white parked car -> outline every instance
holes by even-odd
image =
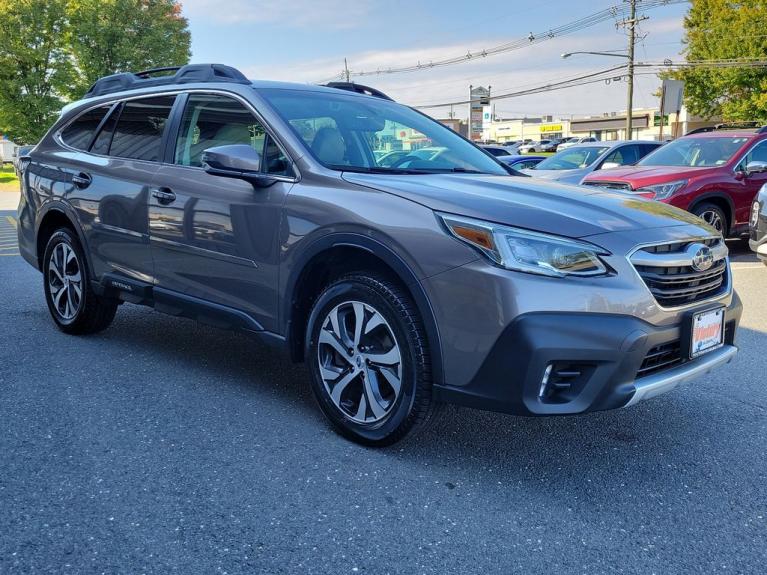
[[[585,143],[597,142],[600,141],[593,137],[572,137],[564,141],[557,146],[557,151],[563,150],[573,146]]]
[[[523,145],[519,147],[519,153],[533,153],[546,151],[550,151],[553,144],[551,140],[546,139],[538,142],[532,142],[528,144]]]

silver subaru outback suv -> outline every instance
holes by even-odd
[[[742,307],[732,285],[726,247],[720,235],[694,216],[670,206],[608,190],[569,186],[516,176],[487,153],[439,123],[373,89],[351,83],[316,86],[250,81],[232,67],[208,64],[167,71],[117,74],[98,80],[82,100],[69,105],[45,137],[22,162],[19,243],[24,258],[42,272],[45,298],[55,324],[67,334],[95,333],[110,325],[120,304],[130,302],[251,334],[308,363],[312,388],[322,412],[342,435],[369,445],[390,445],[427,421],[440,401],[522,415],[562,415],[625,407],[661,393],[729,361],[737,351],[733,342]]]

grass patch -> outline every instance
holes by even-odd
[[[19,191],[19,182],[12,164],[3,164],[0,168],[0,192],[9,191]]]

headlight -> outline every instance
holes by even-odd
[[[760,204],[758,200],[753,202],[750,220],[750,225],[753,229],[757,228],[760,210]]]
[[[643,187],[636,190],[636,194],[645,195],[651,199],[662,200],[668,198],[687,184],[687,180],[681,180],[667,183],[648,186]]]
[[[571,239],[514,228],[483,221],[444,214],[439,215],[450,232],[456,237],[477,249],[499,266],[512,270],[556,277],[563,277],[568,275],[581,276],[593,276],[606,274],[608,270],[599,255],[610,255],[607,251],[592,244]]]

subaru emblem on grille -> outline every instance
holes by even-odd
[[[697,271],[703,272],[711,268],[714,262],[714,258],[712,250],[707,246],[702,246],[697,249],[692,258],[692,268]]]

